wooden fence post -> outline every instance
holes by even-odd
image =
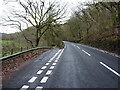
[[[23,49],[21,46],[21,53]]]
[[[28,51],[28,46],[27,49]]]
[[[11,56],[13,53],[13,49],[11,49]]]

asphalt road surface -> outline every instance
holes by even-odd
[[[15,88],[21,90],[28,90],[31,88],[41,90],[39,89],[50,88],[120,88],[120,58],[111,55],[94,49],[83,45],[67,42],[63,42],[65,43],[65,47],[62,49],[56,49],[50,50],[46,52],[41,55],[35,60],[17,73],[16,76],[13,77],[10,82],[4,83],[3,81],[3,86],[5,86],[7,88]]]

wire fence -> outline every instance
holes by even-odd
[[[15,53],[21,52],[26,50],[31,49],[29,47],[25,47],[15,48],[13,46],[13,48],[6,50],[2,50],[0,54],[1,54],[2,57],[14,54]]]

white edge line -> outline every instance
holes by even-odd
[[[101,64],[108,69],[115,74],[120,77],[120,74],[108,66],[102,62],[99,63]]]

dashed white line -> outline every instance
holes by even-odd
[[[46,74],[46,75],[50,75],[52,72],[52,70],[48,70]]]
[[[56,63],[51,64],[54,65],[56,65]]]
[[[32,83],[37,79],[37,77],[33,77],[27,82]]]
[[[40,69],[46,69],[47,67],[48,66],[44,66]]]
[[[49,61],[49,63],[53,61],[49,60],[48,63]]]
[[[80,47],[77,46],[77,48],[81,49],[80,48]]]
[[[59,61],[57,60],[53,61],[56,63]]]
[[[38,86],[34,89],[37,90],[42,90],[44,88],[42,86]]]
[[[46,83],[48,79],[49,78],[45,76],[45,78],[44,76],[40,82],[41,83]]]
[[[51,63],[47,63],[44,65],[49,65]]]
[[[42,70],[40,70],[36,73],[39,74],[40,74],[44,71]]]
[[[50,69],[54,69],[54,66],[51,66]]]
[[[30,87],[27,85],[23,85],[21,89],[19,90],[25,90]]]
[[[91,56],[89,53],[84,50],[81,50],[89,56]]]
[[[99,63],[102,65],[115,74],[120,77],[120,74],[108,66],[102,62]]]

